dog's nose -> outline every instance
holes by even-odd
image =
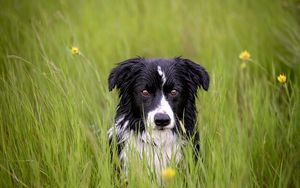
[[[158,126],[162,127],[167,126],[170,122],[170,118],[167,114],[163,113],[157,113],[156,115],[155,113],[154,120],[155,124]]]

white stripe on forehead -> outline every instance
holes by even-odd
[[[162,87],[164,85],[166,81],[166,77],[164,72],[162,71],[160,66],[157,66],[157,70],[159,75],[161,76],[163,84],[162,82]]]

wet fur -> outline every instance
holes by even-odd
[[[139,58],[129,59],[120,63],[111,71],[108,81],[110,91],[117,87],[120,100],[117,108],[114,126],[108,132],[110,146],[114,145],[114,139],[116,145],[118,156],[123,162],[127,160],[125,151],[129,144],[134,147],[140,154],[143,152],[150,153],[149,147],[158,148],[163,151],[163,157],[168,158],[178,152],[175,157],[177,163],[181,158],[180,148],[184,145],[184,141],[193,139],[195,155],[198,156],[199,146],[199,133],[195,128],[196,116],[195,99],[197,95],[197,89],[201,87],[205,90],[208,90],[209,84],[209,75],[203,67],[189,60],[178,57],[179,58],[167,59],[157,58],[153,59]],[[147,122],[147,118],[150,113],[157,109],[163,98],[165,97],[165,104],[169,105],[174,115],[174,125],[171,129],[153,132],[156,135],[149,135],[149,125],[154,122]],[[141,91],[145,88],[153,92],[153,99],[141,97]],[[179,96],[175,98],[168,97],[168,93],[172,88],[176,88],[179,92]],[[145,156],[151,159],[155,164],[155,155],[159,155],[155,152]],[[164,159],[163,167],[167,165],[168,159]],[[184,129],[179,125],[183,123]],[[183,137],[183,142],[178,139]],[[155,169],[160,170],[161,166]],[[175,149],[169,149],[174,147]]]

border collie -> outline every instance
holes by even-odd
[[[144,158],[146,157],[150,170],[160,175],[161,170],[169,165],[172,159],[177,164],[182,157],[182,153],[181,149],[188,140],[192,140],[195,155],[198,156],[199,144],[199,137],[198,132],[195,128],[196,115],[195,100],[197,93],[197,89],[201,87],[205,90],[208,90],[209,84],[209,76],[204,68],[190,60],[179,57],[170,59],[156,58],[146,59],[141,57],[126,60],[120,63],[111,72],[108,79],[109,86],[109,90],[118,89],[120,101],[117,108],[114,126],[109,129],[108,134],[110,146],[116,146],[119,159],[124,166],[129,159],[129,152],[133,153],[132,149],[139,154],[139,157]]]

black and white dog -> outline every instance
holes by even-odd
[[[157,58],[153,59],[139,58],[130,59],[122,62],[116,67],[111,72],[108,79],[110,91],[116,87],[119,91],[119,96],[120,100],[117,109],[115,120],[115,124],[108,132],[109,140],[111,145],[115,142],[119,158],[124,164],[128,159],[128,152],[132,152],[132,148],[141,157],[146,157],[150,168],[157,174],[170,163],[171,159],[178,163],[182,157],[181,147],[189,140],[193,142],[196,156],[200,147],[198,142],[199,138],[198,132],[195,128],[196,115],[195,100],[197,90],[200,86],[206,91],[209,86],[209,76],[205,69],[199,65],[189,60],[178,57],[179,58],[167,59]]]

